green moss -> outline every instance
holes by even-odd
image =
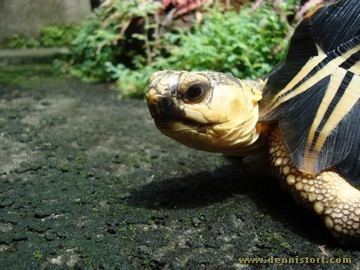
[[[75,25],[69,24],[61,24],[57,25],[52,25],[46,26],[41,30],[39,39],[33,39],[25,38],[15,33],[6,43],[0,45],[1,48],[17,49],[26,48],[51,47],[65,47],[70,46],[72,41],[78,33],[81,27]]]
[[[41,260],[43,256],[41,251],[37,250],[32,254],[34,255],[34,259],[37,260]]]
[[[57,79],[57,83],[63,81],[62,77],[57,77],[57,73],[51,65],[16,65],[12,66],[8,66],[5,68],[0,68],[0,86],[4,86],[17,85],[25,87],[31,87],[29,86],[39,85],[43,83],[50,83],[54,81],[54,77],[58,78]]]

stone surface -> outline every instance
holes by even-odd
[[[49,66],[0,66],[0,269],[359,269],[360,251],[355,248],[340,247],[333,239],[316,216],[294,203],[288,194],[282,191],[277,179],[251,177],[243,173],[241,165],[229,162],[220,155],[209,154],[188,149],[161,135],[156,129],[143,100],[119,100],[109,85],[84,83],[55,74]],[[323,260],[337,259],[350,258],[351,264],[323,264]],[[269,259],[268,263],[260,264],[245,262],[241,258],[260,258]],[[298,260],[298,264],[276,264],[275,259],[291,258]],[[320,258],[314,263],[310,263],[312,258]]]
[[[42,63],[52,63],[56,55],[65,54],[69,52],[69,48],[30,48],[26,49],[0,49],[0,66],[12,65],[19,64]]]
[[[6,38],[10,38],[15,33],[28,38],[34,38],[38,37],[42,28],[47,25],[69,23],[79,24],[83,22],[86,17],[91,13],[91,9],[90,0],[9,0],[0,0],[0,41]]]

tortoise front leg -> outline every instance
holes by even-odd
[[[341,243],[356,242],[360,242],[360,191],[351,185],[335,170],[331,170],[325,171],[315,176],[301,172],[292,165],[288,152],[279,132],[276,128],[269,137],[269,151],[272,164],[279,169],[282,184],[293,196],[295,200],[305,205],[311,209],[324,220],[325,225],[331,232]]]

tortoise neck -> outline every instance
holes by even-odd
[[[221,151],[223,154],[233,156],[251,156],[261,154],[267,154],[268,150],[267,137],[270,132],[271,128],[270,124],[261,123],[257,123],[252,132],[251,140],[246,142],[246,145],[242,144],[235,144]]]

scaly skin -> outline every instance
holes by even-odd
[[[324,171],[318,175],[312,175],[304,173],[300,171],[292,165],[288,152],[279,131],[276,127],[269,136],[269,152],[272,165],[279,169],[281,184],[291,193],[295,200],[310,208],[323,219],[325,225],[331,232],[341,243],[356,242],[360,242],[360,192],[352,186],[334,169]]]

